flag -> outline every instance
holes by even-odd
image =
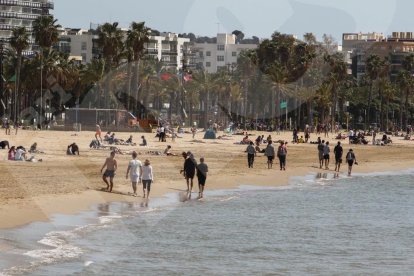
[[[161,75],[161,79],[165,81],[169,80],[171,78],[171,74],[169,73],[164,73]]]
[[[185,74],[183,78],[184,81],[187,82],[192,80],[192,75],[190,74]]]

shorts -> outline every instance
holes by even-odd
[[[274,156],[267,156],[269,162],[272,162],[274,160]]]
[[[354,163],[354,160],[347,160],[349,166],[352,167]]]
[[[336,163],[337,163],[341,164],[342,162],[342,158],[340,157],[335,157],[335,159]]]
[[[329,154],[326,155],[325,154],[323,159],[325,160],[329,160],[330,158]]]
[[[138,183],[139,177],[139,175],[130,175],[130,179],[132,183]]]
[[[206,182],[206,176],[202,175],[203,174],[199,174],[197,175],[198,179],[198,184],[204,186]]]
[[[115,175],[115,171],[113,170],[106,170],[103,175],[104,177],[108,177],[113,178]]]
[[[323,160],[324,158],[324,156],[322,152],[319,152],[319,156],[318,154],[319,158],[319,160]]]
[[[186,172],[185,175],[185,177],[189,179],[193,179],[195,175],[195,172]]]

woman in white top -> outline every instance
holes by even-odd
[[[143,191],[143,197],[145,198],[149,198],[149,196],[151,188],[151,183],[153,183],[153,170],[149,160],[147,159],[146,159],[142,168],[142,173]]]
[[[128,179],[128,175],[130,175],[133,191],[133,196],[137,196],[136,190],[137,188],[137,184],[142,174],[142,165],[141,161],[137,160],[137,153],[134,151],[132,154],[132,158],[133,158],[129,163],[128,168],[126,174],[126,179]]]

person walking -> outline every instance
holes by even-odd
[[[356,160],[356,157],[353,151],[353,149],[350,149],[346,156],[346,158],[348,165],[348,176],[351,176],[353,164],[359,165],[358,164]]]
[[[287,151],[287,147],[285,147],[285,145],[283,141],[281,141],[277,151],[277,155],[279,159],[280,165],[280,170],[286,170],[286,161]]]
[[[317,147],[318,151],[318,155],[319,161],[320,169],[322,169],[324,162],[324,153],[325,141],[323,140],[321,141],[320,141]]]
[[[335,161],[335,171],[339,172],[341,163],[342,163],[343,149],[341,145],[341,142],[338,141],[338,142],[334,149]]]
[[[128,179],[129,174],[133,190],[133,196],[137,196],[137,183],[139,183],[140,177],[141,175],[142,177],[142,164],[140,160],[137,160],[137,153],[134,151],[132,154],[132,159],[129,163],[126,174],[126,179]]]
[[[106,158],[106,160],[104,164],[101,169],[101,174],[103,170],[106,166],[106,169],[102,177],[103,181],[106,183],[108,192],[112,192],[113,186],[114,185],[113,180],[115,176],[117,168],[117,161],[115,158],[115,152],[113,151],[110,153],[110,157]],[[107,178],[109,178],[109,184],[107,179]]]
[[[205,160],[202,156],[202,158],[200,158],[200,164],[197,165],[197,174],[199,189],[199,199],[203,198],[203,195],[207,177],[208,169],[208,167],[206,163],[205,164]]]
[[[273,164],[273,162],[275,155],[275,150],[271,140],[270,140],[265,150],[265,155],[266,155],[268,160],[267,161],[268,169],[271,169]]]
[[[248,165],[249,168],[253,168],[254,159],[256,155],[256,151],[253,145],[253,141],[252,143],[251,141],[246,150],[247,153]]]
[[[101,135],[101,129],[99,124],[96,125],[95,139],[100,141],[102,143],[103,141]]]
[[[153,169],[151,165],[150,166],[150,161],[147,159],[146,159],[142,168],[142,173],[143,193],[143,198],[147,198],[148,200],[150,193],[151,189],[151,185],[154,181],[153,173]]]
[[[329,142],[327,141],[324,147],[323,154],[324,155],[325,169],[327,170],[329,169],[328,165],[329,167],[330,155],[330,151]]]
[[[184,170],[183,170],[187,185],[187,190],[188,196],[190,199],[192,191],[193,187],[193,181],[195,174],[197,163],[192,153],[191,152],[187,152],[186,154],[186,158],[184,164]]]

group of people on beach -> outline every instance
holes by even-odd
[[[318,136],[318,141],[319,143],[317,147],[318,152],[318,156],[320,169],[324,167],[327,171],[329,169],[330,155],[330,150],[329,141],[322,140]],[[333,151],[335,158],[335,172],[340,172],[340,167],[342,163],[343,154],[343,150],[342,145],[340,141],[338,141],[336,146],[335,146]],[[346,155],[346,160],[348,164],[348,175],[350,176],[352,172],[352,168],[355,163],[357,165],[355,153],[354,153],[352,147]]]
[[[280,170],[286,170],[287,145],[287,142],[279,141],[279,147],[275,150],[271,136],[270,136],[265,140],[259,136],[256,140],[256,147],[251,140],[246,149],[247,155],[248,167],[253,169],[254,160],[258,153],[263,153],[267,158],[267,165],[270,170],[273,166],[273,162],[276,156],[278,157],[280,166]],[[266,148],[262,151],[260,147],[261,142],[267,144]]]
[[[141,161],[137,159],[138,155],[135,151],[131,153],[132,158],[129,162],[126,173],[126,179],[130,179],[132,186],[133,192],[132,196],[137,196],[137,184],[142,182],[143,186],[143,198],[148,198],[151,190],[151,184],[154,182],[153,169],[150,162],[147,158],[142,165]],[[116,174],[118,167],[118,163],[115,157],[117,152],[112,151],[109,156],[105,161],[101,169],[101,173],[103,172],[102,178],[105,184],[107,185],[106,190],[108,192],[112,192],[114,184],[114,178]]]

